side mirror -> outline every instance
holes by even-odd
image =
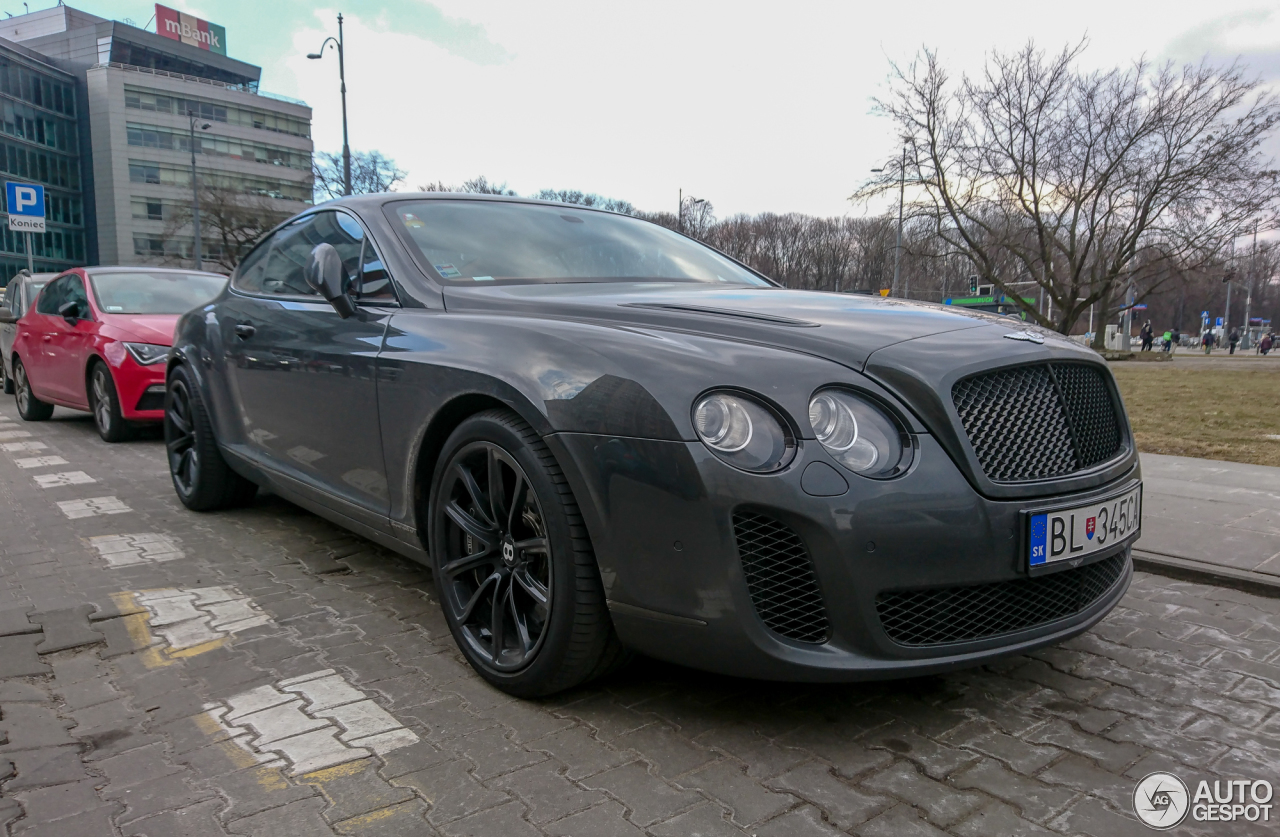
[[[12,324],[17,322],[17,316],[8,307],[0,307],[0,324]]]
[[[81,318],[81,311],[80,304],[75,301],[67,301],[58,307],[58,314],[64,318],[69,323],[74,324],[77,320]]]
[[[307,283],[331,304],[340,317],[347,318],[357,311],[354,302],[347,292],[347,287],[349,280],[341,258],[337,251],[330,243],[320,243],[312,250],[304,270],[304,277]]]

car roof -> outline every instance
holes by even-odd
[[[619,214],[603,208],[523,197],[462,192],[383,192],[346,196],[317,204],[314,208],[332,208],[344,206],[359,210],[373,210],[387,203],[411,200],[459,200],[516,203],[583,210],[613,214]]]
[[[188,269],[139,265],[121,265],[119,266],[103,266],[83,267],[79,269],[90,275],[116,273],[172,273],[191,274],[216,277],[226,279],[226,275],[208,271],[199,271]]]

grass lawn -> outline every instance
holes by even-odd
[[[1280,435],[1280,364],[1268,358],[1254,363],[1219,364],[1216,357],[1211,360],[1190,359],[1158,364],[1123,362],[1109,364],[1117,380],[1141,451],[1273,466],[1280,466],[1280,440],[1266,439],[1267,435]]]

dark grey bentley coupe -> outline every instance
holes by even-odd
[[[1140,531],[1141,491],[1138,455],[1113,377],[1095,353],[1012,320],[896,300],[788,290],[696,241],[634,218],[559,204],[465,195],[389,195],[352,197],[311,209],[276,228],[243,261],[223,295],[180,320],[169,362],[165,430],[173,482],[184,505],[199,511],[246,502],[260,486],[432,567],[446,618],[461,650],[484,678],[517,696],[545,695],[601,675],[633,651],[691,666],[745,677],[830,681],[906,676],[952,669],[1064,640],[1093,626],[1122,598],[1131,577],[1129,550]]]

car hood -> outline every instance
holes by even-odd
[[[444,296],[447,310],[598,321],[619,327],[654,327],[690,331],[799,351],[823,357],[861,371],[871,353],[891,345],[928,336],[1000,324],[1014,330],[1025,327],[1021,321],[939,305],[868,296],[772,288],[724,287],[678,283],[550,284],[447,287]]]
[[[118,339],[134,342],[141,342],[167,346],[171,346],[176,325],[180,315],[150,315],[102,314],[103,323],[115,330]]]

